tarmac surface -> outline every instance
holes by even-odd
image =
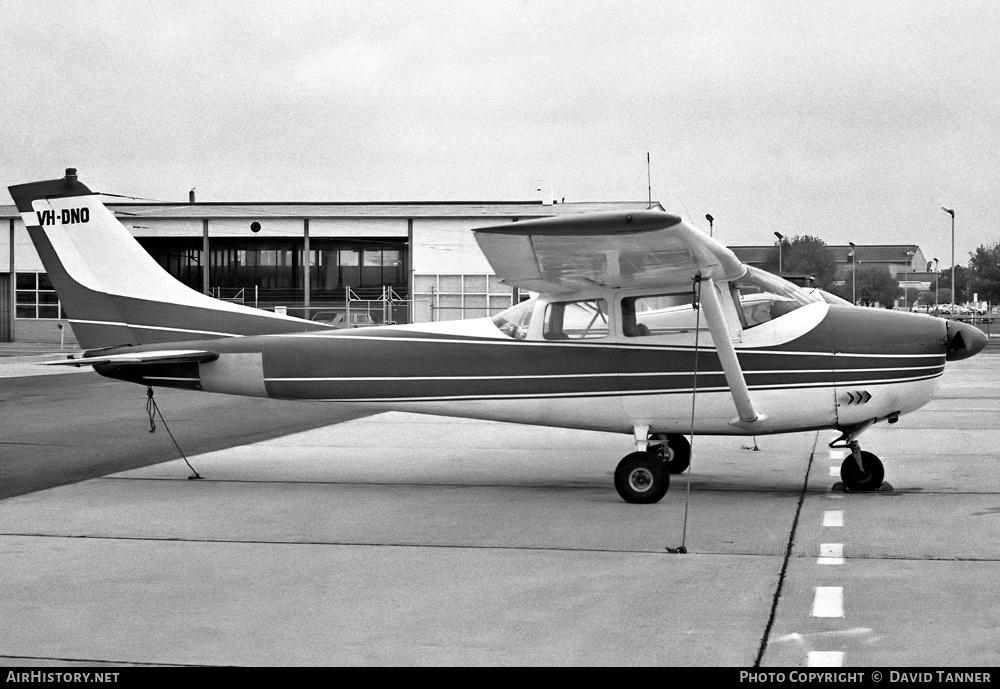
[[[362,417],[321,405],[292,404],[164,390],[156,397],[175,437],[203,479],[195,482],[163,430],[149,435],[143,388],[80,371],[36,378],[32,361],[0,360],[0,580],[0,665],[357,665],[974,666],[1000,666],[1000,471],[1000,352],[989,350],[970,360],[950,364],[933,402],[894,425],[878,424],[861,436],[862,447],[882,456],[892,491],[869,494],[835,492],[843,451],[828,449],[833,431],[771,436],[753,439],[695,437],[691,474],[675,477],[670,492],[657,506],[622,503],[611,484],[615,464],[632,449],[629,436],[393,413]],[[687,554],[668,552],[684,543]]]

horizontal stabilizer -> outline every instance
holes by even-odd
[[[206,350],[162,350],[158,351],[128,352],[108,355],[88,356],[86,354],[73,356],[66,359],[44,362],[43,365],[52,365],[73,366],[77,367],[101,364],[130,365],[134,364],[187,363],[203,363],[213,361],[219,358],[219,353]]]

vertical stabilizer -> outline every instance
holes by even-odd
[[[166,272],[141,246],[92,191],[78,181],[75,169],[69,168],[64,178],[13,186],[8,188],[82,347],[93,348],[326,329],[324,325],[220,301],[191,289]]]

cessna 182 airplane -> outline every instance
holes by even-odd
[[[852,306],[826,293],[810,293],[778,277],[742,264],[730,250],[670,213],[658,210],[569,215],[475,229],[475,237],[499,279],[539,295],[490,318],[345,330],[216,300],[182,285],[157,264],[70,168],[64,178],[13,186],[9,189],[84,352],[54,364],[92,367],[102,375],[149,386],[361,406],[375,411],[394,410],[631,434],[636,449],[617,464],[614,481],[621,498],[632,503],[655,503],[667,493],[671,474],[685,471],[691,455],[685,432],[750,436],[836,428],[842,435],[832,446],[851,448],[840,474],[850,491],[877,491],[885,475],[880,459],[859,447],[858,436],[875,422],[891,422],[929,402],[947,361],[970,357],[984,348],[987,337],[970,325],[929,316]]]

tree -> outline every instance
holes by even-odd
[[[782,274],[803,274],[815,276],[815,286],[824,289],[829,288],[837,271],[833,253],[821,239],[807,235],[782,240],[780,260]],[[779,266],[779,250],[776,245],[768,253],[762,268],[776,274]]]
[[[956,265],[955,270],[955,281],[957,284],[957,290],[955,296],[955,303],[960,303],[964,298],[971,299],[972,294],[967,289],[968,284],[969,270],[965,266]],[[945,269],[940,272],[938,284],[942,293],[945,289],[949,290],[949,299],[946,300],[942,294],[940,298],[941,303],[951,303],[950,292],[952,287],[951,282],[951,269]]]
[[[935,291],[932,289],[928,290],[924,290],[920,291],[917,298],[917,302],[928,305],[935,305]]]
[[[903,293],[897,280],[892,276],[887,268],[870,265],[865,265],[858,268],[856,278],[856,289],[858,302],[868,306],[880,304],[890,309],[895,301]]]
[[[970,300],[975,293],[980,300],[986,300],[994,304],[1000,302],[1000,242],[988,247],[982,244],[971,256],[969,264],[969,288],[965,295]]]
[[[849,302],[852,302],[852,282],[848,279],[839,285],[835,284],[832,284],[825,290]]]
[[[916,304],[919,299],[919,295],[923,292],[917,287],[901,287],[900,289],[904,298],[904,304],[908,307],[912,308],[912,306]]]

